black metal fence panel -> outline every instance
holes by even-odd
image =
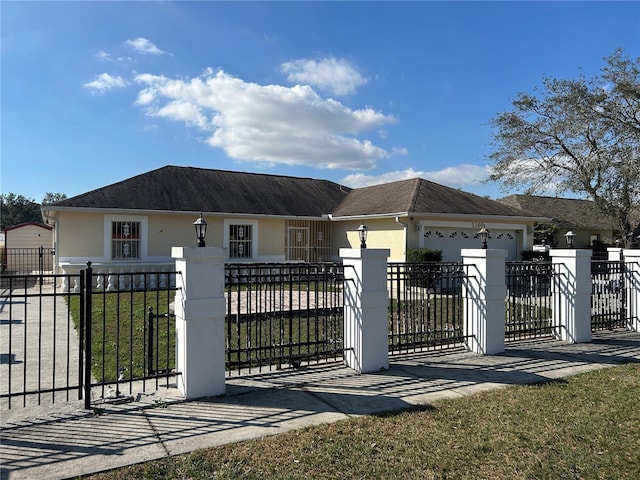
[[[592,285],[591,302],[591,325],[592,331],[608,329],[624,328],[627,324],[628,318],[626,310],[625,263],[620,261],[592,261],[591,266],[591,281]]]
[[[79,400],[82,395],[82,340],[77,328],[77,319],[66,306],[79,300],[80,291],[64,290],[59,286],[69,281],[69,276],[48,274],[43,276],[3,275],[0,291],[0,397],[0,409],[30,406]]]
[[[507,262],[505,266],[505,277],[507,290],[505,328],[505,341],[549,336],[554,333],[553,324],[553,312],[552,283],[554,272],[554,264],[544,262]]]
[[[174,385],[176,372],[175,367],[175,317],[173,313],[173,304],[176,290],[175,281],[176,272],[94,273],[90,265],[84,273],[85,365],[91,365],[90,372],[86,372],[85,389],[85,406],[89,406],[89,401],[122,401],[130,399],[131,395]],[[71,310],[80,314],[81,305],[72,303]]]
[[[459,263],[388,263],[387,278],[390,297],[389,310],[389,354],[457,347],[461,346],[464,340],[464,307],[462,293],[462,286],[466,275],[464,266]]]
[[[53,273],[54,248],[41,247],[35,248],[6,248],[0,249],[0,256],[1,270],[3,274],[42,275],[46,273],[51,274]],[[51,280],[53,278],[48,275],[47,279]]]
[[[340,263],[285,263],[243,264],[225,265],[226,329],[226,367],[229,372],[248,373],[287,366],[299,367],[304,364],[335,361],[343,357],[344,266]]]

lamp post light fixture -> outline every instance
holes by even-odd
[[[567,243],[569,249],[572,249],[574,245],[574,240],[576,235],[571,231],[569,231],[563,236],[565,236]]]
[[[200,217],[193,223],[198,241],[197,247],[205,247],[205,241],[207,226],[207,222],[202,216],[202,211]]]
[[[362,224],[357,228],[357,229],[360,241],[360,247],[361,249],[365,249],[367,248],[366,244],[368,229],[366,225]]]
[[[478,234],[482,243],[482,249],[487,249],[487,244],[489,232],[486,228],[487,227],[483,227],[479,232],[478,230]]]

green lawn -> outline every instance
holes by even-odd
[[[152,336],[149,331],[148,310],[150,306],[155,313],[164,314],[168,312],[170,303],[174,297],[174,292],[162,291],[158,292],[130,291],[121,292],[101,292],[92,294],[92,375],[99,382],[103,381],[108,382],[116,380],[122,370],[124,379],[139,378],[149,371],[149,339],[152,345],[151,368],[164,370],[175,367],[175,321],[171,318],[161,317],[154,322]],[[80,316],[79,297],[69,297],[69,306],[77,329]]]
[[[629,364],[539,385],[512,387],[453,400],[442,401],[411,410],[364,417],[287,433],[271,437],[197,451],[189,454],[119,469],[89,478],[108,480],[139,478],[222,479],[369,479],[640,479],[640,408],[640,364]]]

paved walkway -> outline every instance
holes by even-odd
[[[509,343],[505,353],[493,356],[481,356],[459,350],[416,354],[393,357],[389,370],[377,373],[358,375],[343,366],[335,364],[297,370],[277,371],[249,377],[229,379],[226,396],[194,401],[179,401],[167,391],[140,398],[132,404],[106,405],[98,416],[79,409],[79,404],[68,405],[66,412],[38,412],[34,410],[3,412],[0,434],[1,479],[66,478],[165,457],[213,446],[281,433],[290,430],[377,412],[398,409],[511,385],[542,382],[619,364],[640,361],[640,333],[616,331],[596,334],[592,343],[568,345],[552,340],[532,340]]]
[[[0,394],[31,392],[75,386],[79,384],[78,377],[80,353],[78,336],[64,297],[59,290],[55,296],[51,285],[21,287],[16,287],[11,291],[7,288],[0,289],[0,379]],[[67,390],[28,395],[12,398],[11,406],[32,406],[41,403],[61,402],[78,396],[77,388]],[[8,408],[9,398],[0,398],[0,410]]]

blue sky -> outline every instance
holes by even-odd
[[[534,90],[545,76],[572,78],[597,74],[616,47],[632,58],[640,57],[640,2],[86,2],[1,1],[0,6],[1,28],[1,166],[0,189],[40,201],[47,191],[73,196],[168,164],[328,179],[355,187],[418,176],[494,199],[505,194],[494,184],[484,184],[491,139],[490,119],[508,108],[518,92]]]

